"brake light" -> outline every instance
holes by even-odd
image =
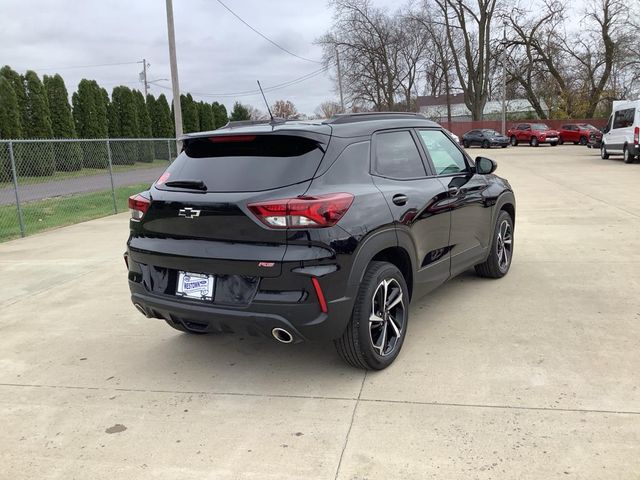
[[[634,142],[636,145],[640,144],[640,127],[638,126],[636,126],[634,130]]]
[[[328,195],[310,196],[302,196],[293,198],[274,200],[249,204],[248,207],[253,214],[266,225],[272,228],[320,228],[333,226],[342,218],[352,204],[354,196],[348,193],[337,193]]]
[[[241,142],[247,142],[254,141],[256,137],[255,135],[228,135],[224,136],[217,136],[209,137],[209,141],[213,143]]]
[[[131,214],[131,220],[140,221],[144,215],[147,211],[150,205],[150,200],[146,198],[139,194],[129,196],[128,204]]]

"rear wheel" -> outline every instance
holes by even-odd
[[[537,137],[532,137],[530,141],[530,145],[534,147],[538,147],[539,146],[539,142]]]
[[[406,335],[409,312],[409,295],[405,280],[399,269],[390,263],[374,261],[368,266],[360,286],[350,321],[341,337],[334,342],[339,355],[349,364],[355,367],[370,370],[381,370],[390,365],[398,355]]]
[[[625,163],[633,163],[634,159],[635,159],[634,155],[632,155],[628,147],[628,145],[625,145],[623,151],[623,159]]]
[[[496,278],[500,278],[508,273],[511,263],[513,252],[513,243],[514,239],[513,232],[513,221],[508,212],[502,210],[498,216],[494,231],[493,239],[489,255],[485,262],[475,266],[476,273],[481,277]]]
[[[609,155],[604,144],[601,144],[600,150],[600,154],[602,159],[608,159],[609,157]]]
[[[486,148],[484,149],[490,148],[490,142],[487,140],[483,140],[482,144],[482,148]]]
[[[516,146],[518,145],[518,141],[516,137],[515,136],[511,136],[510,139],[510,143],[512,146]]]

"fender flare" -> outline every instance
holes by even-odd
[[[492,221],[494,225],[500,211],[505,204],[512,204],[515,214],[516,210],[516,203],[515,196],[512,191],[505,191],[497,198],[494,209]],[[514,225],[515,230],[515,218],[513,219]]]

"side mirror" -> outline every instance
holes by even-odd
[[[497,162],[491,159],[484,157],[476,157],[475,162],[476,170],[477,174],[486,175],[493,173],[497,168]]]

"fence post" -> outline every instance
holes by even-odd
[[[168,159],[169,163],[172,163],[171,143],[171,140],[167,140],[168,154]]]
[[[17,213],[19,222],[21,236],[25,238],[25,228],[24,221],[19,198],[18,186],[17,177],[17,172],[14,155],[13,148],[13,144],[10,140],[8,143],[9,154],[11,166],[13,183],[17,209]]]
[[[108,157],[108,162],[110,177],[112,194],[114,213],[118,214],[117,205],[115,191],[113,174],[112,161],[112,155],[110,145],[110,141],[108,138],[106,141]]]

